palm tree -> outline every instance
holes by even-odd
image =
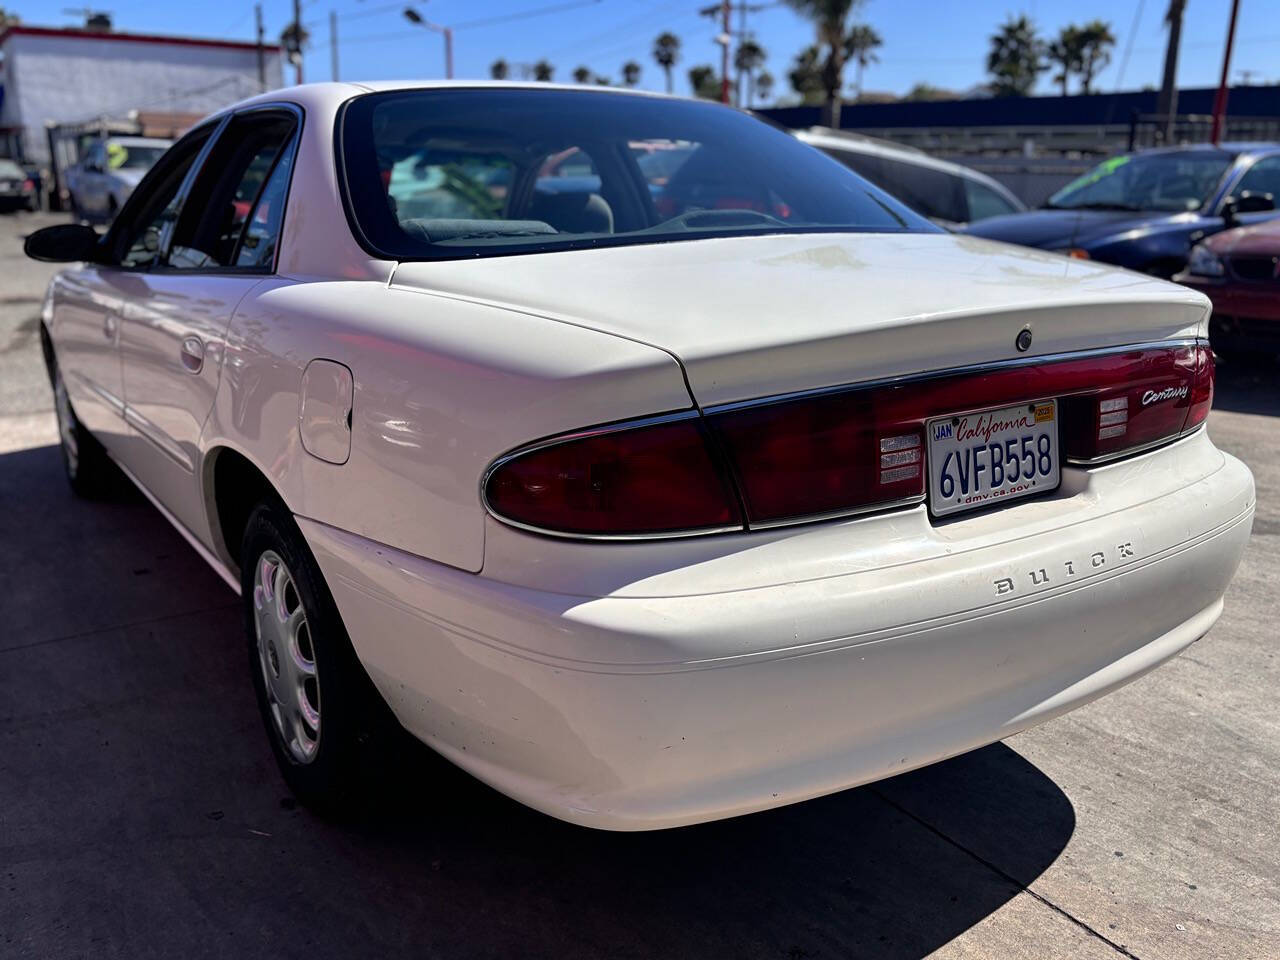
[[[997,33],[990,38],[990,48],[987,60],[987,69],[993,78],[992,89],[995,96],[1026,96],[1032,91],[1039,75],[1046,69],[1043,59],[1043,45],[1037,34],[1033,23],[1024,15],[1017,18],[1010,17]]]
[[[509,66],[506,60],[499,58],[490,65],[490,70],[491,78],[495,80],[504,80],[508,78],[509,74]]]
[[[624,84],[629,87],[633,87],[639,82],[642,71],[641,65],[632,59],[623,64],[621,71]]]
[[[850,56],[849,39],[855,27],[851,22],[854,12],[861,7],[863,0],[785,0],[797,13],[813,22],[816,30],[819,52],[823,57],[820,68],[820,78],[825,97],[824,124],[839,128],[842,100],[843,72]]]
[[[753,104],[755,93],[755,74],[764,64],[767,58],[767,51],[752,39],[747,39],[740,43],[735,53],[734,66],[738,74],[738,104],[743,104],[742,80],[744,76],[747,81],[747,93],[745,104],[749,107]]]
[[[1062,28],[1058,36],[1044,47],[1044,55],[1048,65],[1059,67],[1058,71],[1053,77],[1053,82],[1059,84],[1062,96],[1068,96],[1068,82],[1072,74],[1077,73],[1080,67],[1082,48],[1082,37],[1079,29],[1072,24]]]
[[[550,82],[553,78],[555,68],[547,60],[543,59],[533,65],[533,73],[536,81],[545,82]]]
[[[593,71],[584,65],[580,65],[574,69],[573,74],[574,81],[579,84],[585,84],[591,82],[594,76]]]
[[[767,71],[761,71],[755,78],[755,93],[759,98],[761,102],[766,104],[770,101],[774,83],[774,78],[772,74]]]
[[[664,32],[655,39],[652,54],[654,60],[664,71],[666,78],[666,89],[668,94],[673,92],[672,69],[679,60],[680,48],[680,39],[670,32]]]
[[[1110,51],[1116,41],[1109,24],[1099,19],[1086,23],[1079,31],[1080,41],[1080,63],[1078,68],[1083,94],[1090,94],[1093,80],[1101,70],[1109,64],[1111,58]]]
[[[688,70],[688,78],[690,86],[695,95],[700,98],[719,101],[721,96],[721,82],[714,68],[709,65],[698,65]]]
[[[801,96],[803,102],[810,105],[822,102],[824,96],[821,72],[820,52],[816,45],[802,50],[795,58],[791,69],[788,73],[788,79],[794,91]]]
[[[863,73],[866,67],[879,61],[878,55],[874,51],[883,45],[883,39],[873,27],[863,24],[853,26],[846,39],[846,45],[849,56],[854,60],[857,69],[855,85],[856,99],[861,97],[863,86]]]

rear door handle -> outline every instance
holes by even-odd
[[[193,374],[198,374],[202,369],[205,351],[204,344],[198,336],[188,336],[182,341],[180,354],[182,364],[187,371]]]

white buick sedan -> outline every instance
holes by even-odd
[[[995,741],[1102,695],[1176,654],[1212,627],[1249,535],[1256,497],[1250,471],[1214,446],[1204,429],[1215,379],[1204,298],[1194,291],[1117,269],[942,232],[828,157],[745,114],[706,102],[541,84],[323,85],[264,95],[204,121],[160,159],[102,238],[84,225],[53,226],[28,238],[30,256],[75,264],[54,279],[43,310],[43,338],[71,486],[82,495],[101,490],[117,464],[242,598],[251,674],[271,744],[287,783],[305,803],[332,809],[351,797],[359,761],[389,717],[491,786],[555,817],[609,830],[669,827],[775,807],[896,774]]]

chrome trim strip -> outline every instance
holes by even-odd
[[[803,524],[850,518],[885,512],[910,506],[917,506],[925,503],[927,494],[885,503],[880,503],[848,510],[813,514],[749,524],[748,528],[750,531],[774,529]]]
[[[733,401],[703,408],[706,415],[775,404],[795,400],[895,385],[902,385],[946,377],[975,375],[1012,368],[1149,349],[1165,349],[1175,347],[1194,347],[1208,342],[1191,338],[1185,339],[1146,342],[1087,350],[1030,356],[1021,356],[1004,360],[917,373],[891,376],[878,379],[803,390],[743,401]]]
[[[1098,458],[1088,459],[1065,458],[1064,463],[1072,466],[1089,467],[1102,465],[1171,444],[1177,441],[1191,437],[1204,430],[1207,424],[1207,420],[1191,430],[1157,440]]]
[[[124,411],[124,420],[139,431],[139,434],[172,460],[179,466],[189,473],[194,473],[194,466],[190,458],[170,440],[161,433],[151,421],[139,413],[134,407],[126,405]]]

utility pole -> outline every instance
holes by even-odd
[[[1169,32],[1168,44],[1164,61],[1163,80],[1158,102],[1157,113],[1162,120],[1163,139],[1166,144],[1172,140],[1177,106],[1177,95],[1176,78],[1183,16],[1186,0],[1171,0],[1166,16]]]
[[[256,45],[259,92],[264,92],[266,88],[266,81],[264,35],[264,29],[262,5],[259,3],[255,5],[256,27]]]
[[[730,101],[730,83],[729,78],[731,31],[731,0],[721,0],[722,30],[722,69],[721,102],[728,105]]]
[[[1220,143],[1228,96],[1228,78],[1236,28],[1239,0],[1233,0],[1232,4],[1219,88],[1216,94],[1213,108],[1211,134],[1211,142],[1216,146]]]
[[[296,33],[297,50],[295,63],[296,71],[296,85],[303,85],[303,79],[302,27],[301,14],[301,0],[293,0],[293,20]]]
[[[336,83],[339,79],[338,23],[336,11],[331,10],[329,16],[331,59],[331,79]]]

